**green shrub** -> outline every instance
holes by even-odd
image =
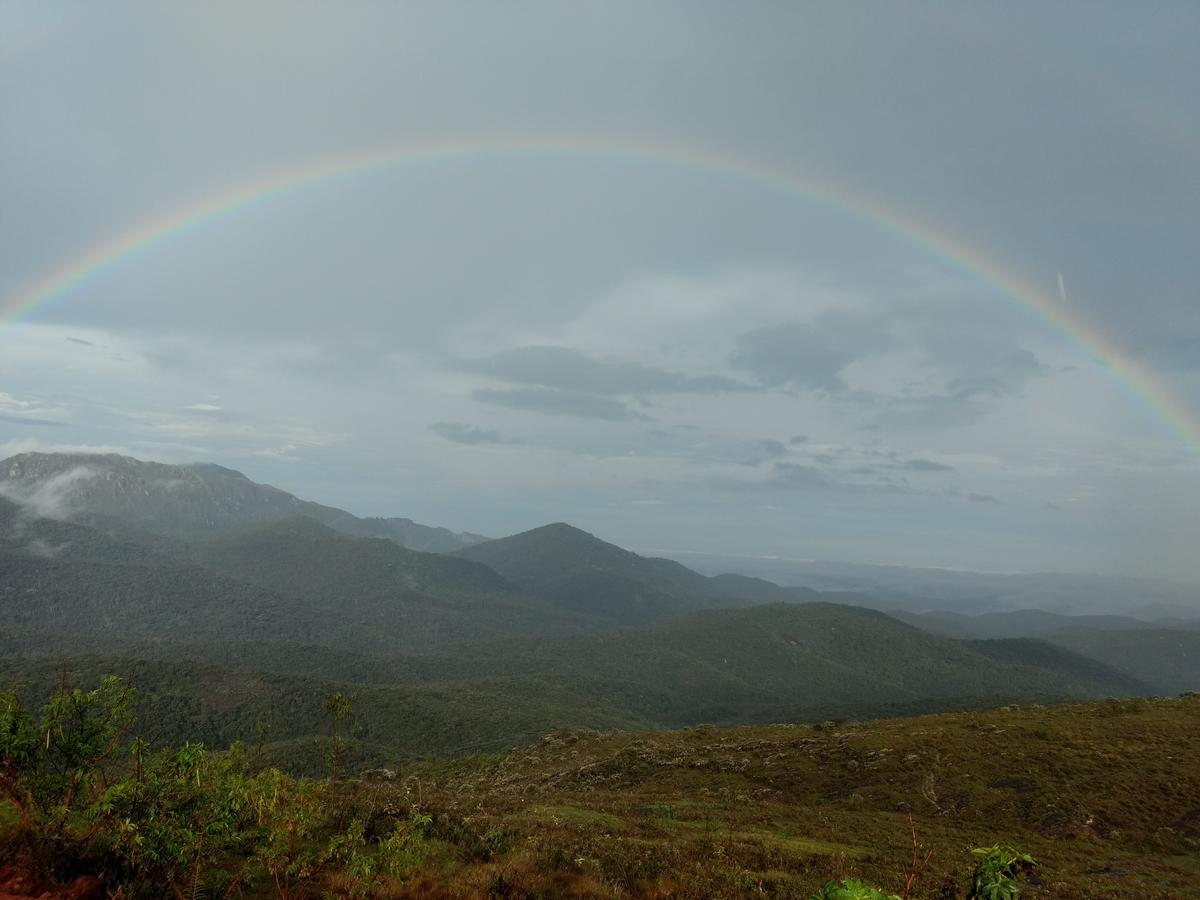
[[[98,830],[96,806],[106,788],[102,768],[119,749],[133,717],[130,710],[134,693],[115,677],[108,677],[92,692],[68,688],[65,678],[36,718],[24,706],[16,687],[0,694],[0,794],[17,814],[18,840],[24,844],[38,870],[60,866],[87,850]]]
[[[111,842],[110,851],[120,862],[131,881],[166,885],[177,897],[193,896],[198,888],[240,880],[249,859],[264,836],[255,808],[252,780],[246,776],[244,755],[238,746],[223,754],[210,753],[201,745],[188,743],[176,750],[163,750],[146,762],[140,759],[140,746],[134,745],[135,763],[133,775],[114,783],[99,801],[97,823]]]
[[[829,882],[824,885],[821,890],[812,896],[809,900],[900,900],[899,895],[887,894],[877,888],[866,884],[855,879],[846,878],[839,882]]]
[[[972,852],[981,857],[974,870],[972,877],[972,887],[967,900],[1013,900],[1020,896],[1020,878],[1031,870],[1036,863],[1033,857],[1005,845],[995,845],[987,848],[977,848]]]

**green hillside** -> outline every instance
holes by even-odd
[[[1018,611],[968,616],[943,612],[918,615],[900,612],[891,615],[932,633],[961,638],[1036,638],[1097,661],[1139,680],[1155,692],[1171,694],[1200,688],[1200,632],[1193,622],[1185,621],[1170,627],[1123,616],[1066,616],[1036,610]]]
[[[640,556],[564,523],[555,523],[505,538],[489,541],[458,551],[457,556],[485,564],[519,586],[561,608],[620,624],[640,624],[698,609],[741,606],[766,602],[799,602],[818,598],[818,593],[804,589],[783,588],[760,579],[731,575],[708,578],[672,560]]]
[[[428,668],[456,680],[499,675],[535,677],[573,686],[582,693],[667,725],[710,722],[805,720],[1002,703],[1126,695],[1146,691],[1144,684],[1107,667],[1034,641],[1011,649],[1003,660],[992,646],[935,637],[872,610],[826,603],[765,605],[739,610],[702,611],[651,626],[608,633],[482,644],[459,656],[430,658]]]
[[[1200,631],[1187,628],[1164,629],[1158,628],[1117,631],[1107,631],[1080,628],[1059,630],[1046,635],[1046,640],[1080,654],[1093,658],[1153,686],[1157,692],[1170,694],[1191,690],[1200,690]]]
[[[703,723],[798,722],[1147,693],[1144,685],[1094,661],[1037,641],[961,642],[929,635],[874,611],[831,604],[777,604],[741,610],[704,611],[651,626],[598,634],[489,641],[435,654],[374,655],[310,643],[263,640],[242,642],[145,640],[99,632],[87,643],[94,656],[80,656],[77,638],[58,629],[45,637],[29,632],[16,640],[22,653],[0,658],[0,673],[43,691],[56,683],[64,668],[85,680],[111,671],[129,678],[142,692],[141,714],[159,741],[201,739],[214,744],[253,739],[259,722],[269,725],[272,742],[294,742],[284,766],[304,772],[320,766],[316,747],[325,729],[320,699],[332,690],[355,695],[364,762],[385,763],[416,755],[519,743],[540,732],[566,727],[673,727]]]

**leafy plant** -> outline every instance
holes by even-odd
[[[327,818],[324,793],[321,786],[305,779],[294,779],[273,768],[257,774],[251,786],[251,799],[257,824],[261,830],[261,837],[256,850],[256,860],[271,878],[279,897],[285,900],[293,895],[293,889],[316,872],[335,853],[336,847],[323,848],[316,839],[317,832]]]
[[[328,721],[330,746],[327,760],[330,778],[337,780],[347,749],[345,740],[341,735],[339,727],[341,722],[349,718],[353,713],[353,697],[340,691],[331,691],[323,697],[322,706]]]
[[[987,848],[976,848],[972,852],[981,857],[973,872],[971,889],[967,900],[1013,900],[1020,896],[1020,878],[1037,865],[1033,857],[1006,845],[995,845]]]
[[[39,867],[62,861],[68,845],[86,845],[96,834],[95,805],[108,786],[104,765],[120,747],[132,719],[130,709],[134,693],[117,677],[107,677],[92,691],[69,688],[65,676],[37,718],[25,708],[15,687],[0,695],[0,792],[17,814],[19,831]]]
[[[846,878],[839,882],[828,882],[815,894],[811,896],[810,900],[902,900],[898,895],[886,894],[878,888],[852,878]]]
[[[164,885],[179,899],[194,896],[201,885],[211,887],[214,880],[236,884],[256,844],[262,839],[242,750],[237,745],[221,755],[208,752],[201,744],[188,743],[176,750],[162,750],[143,767],[139,759],[133,776],[115,783],[100,801],[98,823],[105,826],[112,842],[112,850],[135,880]],[[221,867],[228,864],[234,869],[232,874]],[[140,745],[133,750],[140,755]]]

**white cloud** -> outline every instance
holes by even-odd
[[[64,519],[69,517],[71,510],[71,496],[76,486],[95,476],[95,470],[87,466],[78,466],[30,486],[15,480],[0,481],[0,495],[16,503],[34,514],[45,518]]]

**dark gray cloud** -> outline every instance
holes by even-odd
[[[33,416],[11,415],[0,412],[0,421],[21,425],[36,426],[65,427],[68,423],[61,421],[51,420]]]
[[[788,451],[787,446],[780,441],[775,439],[764,439],[760,445],[763,451],[770,457],[781,457],[787,455]]]
[[[93,342],[73,336],[69,336],[65,339],[70,342],[86,346],[93,347],[97,346]]]
[[[787,462],[777,462],[774,466],[774,477],[771,482],[771,486],[792,489],[827,489],[833,487],[833,482],[819,469],[812,466]]]
[[[898,495],[915,495],[919,493],[903,479],[881,476],[874,470],[867,468],[852,470],[851,474],[868,474],[876,477],[866,480],[847,479],[834,470],[806,464],[777,460],[772,466],[769,476],[757,481],[717,479],[711,484],[718,489],[740,492],[782,493],[807,492],[833,495],[858,496],[875,494]]]
[[[708,394],[754,390],[751,386],[726,377],[713,375],[689,376],[638,363],[611,359],[595,359],[577,350],[554,346],[526,346],[503,351],[486,358],[461,363],[462,368],[511,382],[540,386],[575,392],[608,395],[662,393],[697,393]]]
[[[456,422],[436,422],[429,425],[430,431],[446,439],[456,443],[472,446],[487,444],[505,444],[514,442],[494,430],[484,429],[474,425]]]
[[[1035,379],[1048,377],[1052,370],[1028,350],[1018,349],[989,362],[973,361],[969,372],[961,372],[966,364],[956,359],[951,367],[962,373],[946,378],[939,387],[932,388],[928,382],[902,387],[896,394],[864,389],[845,390],[835,395],[837,401],[872,411],[879,420],[875,423],[895,427],[900,424],[912,427],[944,428],[966,426],[980,421],[996,410],[1002,401],[1018,396]]]
[[[997,505],[1001,502],[992,495],[972,492],[967,494],[967,498],[970,502],[978,504],[993,504]]]
[[[839,391],[846,387],[840,373],[858,356],[855,351],[818,326],[804,322],[753,330],[741,336],[730,361],[734,367],[747,372],[766,385],[774,387],[791,386]]]
[[[954,467],[950,465],[923,458],[915,458],[891,465],[894,468],[917,472],[949,472],[954,471]]]
[[[1025,349],[1019,349],[998,360],[986,370],[976,374],[953,378],[947,382],[944,398],[953,401],[994,400],[1001,399],[1019,391],[1032,379],[1049,374],[1049,367],[1040,362],[1033,353]]]
[[[498,389],[482,388],[474,390],[471,397],[482,403],[550,415],[616,421],[647,418],[618,401],[611,398],[571,391],[539,388]]]

